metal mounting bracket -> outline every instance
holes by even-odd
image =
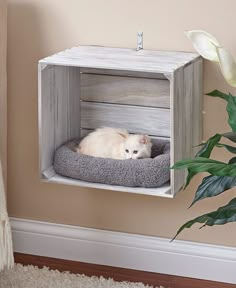
[[[143,49],[143,32],[138,32],[137,35],[137,46],[136,50],[138,51],[142,49]]]

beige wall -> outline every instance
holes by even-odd
[[[7,84],[6,73],[6,55],[7,30],[7,20],[6,16],[7,16],[6,9],[7,10],[6,0],[0,0],[0,56],[0,151],[1,167],[2,167],[4,183],[6,184],[7,168],[7,156],[6,152],[7,144],[7,127],[6,123],[7,117],[7,93],[6,89]]]
[[[236,56],[236,39],[235,34],[231,35],[235,29],[236,5],[236,0],[164,0],[59,0],[9,0],[8,15],[8,121],[9,125],[8,136],[8,187],[9,211],[11,216],[16,217],[69,224],[164,237],[172,237],[183,222],[204,212],[213,210],[219,205],[227,202],[235,193],[229,192],[222,196],[211,200],[206,200],[189,210],[187,208],[193,197],[198,177],[187,191],[178,194],[175,199],[169,199],[109,191],[104,191],[40,183],[38,175],[37,97],[37,61],[41,58],[69,47],[84,44],[91,44],[124,47],[136,47],[136,31],[144,31],[144,47],[151,49],[179,50],[192,51],[191,43],[185,38],[183,31],[190,29],[204,29],[216,35],[220,42]],[[229,224],[221,227],[207,228],[199,231],[196,227],[181,234],[180,239],[227,245],[235,245],[236,224]],[[212,99],[205,96],[204,101],[204,135],[205,139],[217,131],[223,132],[228,130],[225,106],[222,100]],[[205,92],[216,88],[236,93],[226,85],[216,64],[205,63]],[[219,159],[226,159],[226,154],[219,150],[215,155]]]

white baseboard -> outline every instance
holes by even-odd
[[[166,274],[182,276],[236,284],[236,275],[235,271],[236,263],[236,248],[211,245],[182,241],[177,240],[171,243],[169,239],[130,234],[65,225],[21,219],[12,218],[11,223],[13,234],[14,251],[22,253],[72,260],[83,262],[119,267]]]

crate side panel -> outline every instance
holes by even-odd
[[[174,73],[170,79],[171,85],[171,145],[171,166],[178,161],[183,159],[185,152],[186,147],[185,138],[184,121],[185,121],[184,108],[184,72],[182,67]],[[185,175],[185,171],[175,170],[171,170],[171,186],[172,194],[176,193],[180,190],[184,183]]]
[[[193,64],[194,66],[193,70],[194,68],[193,97],[192,105],[193,109],[193,125],[192,130],[194,131],[193,136],[193,147],[192,156],[195,156],[197,152],[198,152],[200,148],[196,146],[202,143],[203,131],[202,111],[203,93],[203,59],[200,58],[200,59]]]
[[[80,90],[80,78],[79,68],[71,67],[55,66],[54,70],[55,76],[55,105],[56,109],[55,122],[55,149],[59,147],[60,145],[73,138],[79,138],[80,126],[80,96],[79,98]]]
[[[186,158],[190,158],[192,157],[193,145],[193,136],[195,132],[194,130],[193,132],[193,98],[194,94],[193,87],[194,73],[193,66],[192,64],[187,66],[184,69],[184,95],[183,104],[184,108],[183,115],[183,129],[184,133],[185,133],[183,137],[185,144],[185,148],[183,152],[182,159]]]
[[[55,81],[54,85],[55,103],[55,132],[54,130],[55,136],[55,149],[63,143],[67,141],[69,132],[68,129],[68,114],[69,106],[68,108],[69,102],[69,71],[68,67],[59,66],[55,66],[54,69],[54,75]]]
[[[55,84],[54,73],[54,67],[50,65],[43,67],[39,64],[39,144],[40,156],[39,154],[40,162],[40,172],[51,166],[53,163],[53,158],[55,147],[55,137],[54,133],[55,129],[55,97],[54,88]]]
[[[77,138],[78,140],[80,137],[80,69],[76,67],[69,67],[69,95],[68,102],[69,100],[68,107],[68,128],[67,126],[68,134],[68,140],[71,139]]]

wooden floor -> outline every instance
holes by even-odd
[[[60,271],[69,271],[73,273],[84,274],[90,276],[94,275],[97,276],[102,276],[106,278],[112,278],[117,281],[122,281],[141,282],[154,286],[163,286],[166,288],[235,288],[236,285],[231,284],[227,284],[215,282],[175,276],[140,271],[128,269],[111,267],[107,266],[91,264],[52,258],[15,253],[15,262],[20,263],[26,265],[34,265],[40,267],[46,266],[52,269],[56,269]]]

